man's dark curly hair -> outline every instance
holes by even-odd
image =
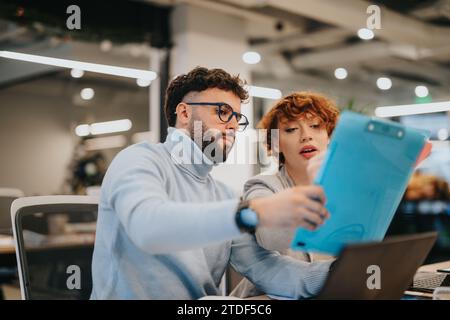
[[[245,82],[239,78],[239,75],[233,76],[222,69],[209,69],[202,67],[197,67],[188,73],[180,75],[171,81],[166,91],[164,111],[167,122],[169,126],[175,126],[176,120],[176,116],[175,112],[177,106],[188,93],[193,92],[200,92],[212,88],[216,88],[233,92],[243,102],[248,99],[248,93],[244,88]]]

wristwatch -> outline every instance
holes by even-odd
[[[240,201],[235,217],[235,220],[238,227],[241,231],[249,233],[254,233],[259,223],[259,218],[257,213],[249,207],[249,201]]]

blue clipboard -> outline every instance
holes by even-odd
[[[371,241],[381,241],[384,237],[407,186],[410,177],[413,172],[415,163],[428,137],[425,133],[412,128],[408,128],[394,122],[372,118],[351,112],[343,112],[333,134],[324,160],[315,180],[315,184],[321,185],[324,189],[327,199],[326,207],[332,215],[321,227],[314,231],[298,228],[291,244],[292,249],[297,250],[321,252],[334,255],[338,255],[342,248],[347,244]]]

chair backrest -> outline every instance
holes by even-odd
[[[16,199],[11,205],[11,216],[22,299],[88,299],[92,288],[91,266],[95,235],[95,226],[98,209],[98,198],[90,196],[49,196],[27,197]]]
[[[0,234],[12,234],[12,229],[10,215],[10,210],[12,202],[16,199],[25,195],[21,190],[17,189],[9,188],[0,188]]]

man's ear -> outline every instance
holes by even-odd
[[[188,108],[188,107],[185,103],[181,102],[176,106],[177,122],[178,122],[182,125],[186,125],[189,123],[192,116],[192,112],[191,108]]]

